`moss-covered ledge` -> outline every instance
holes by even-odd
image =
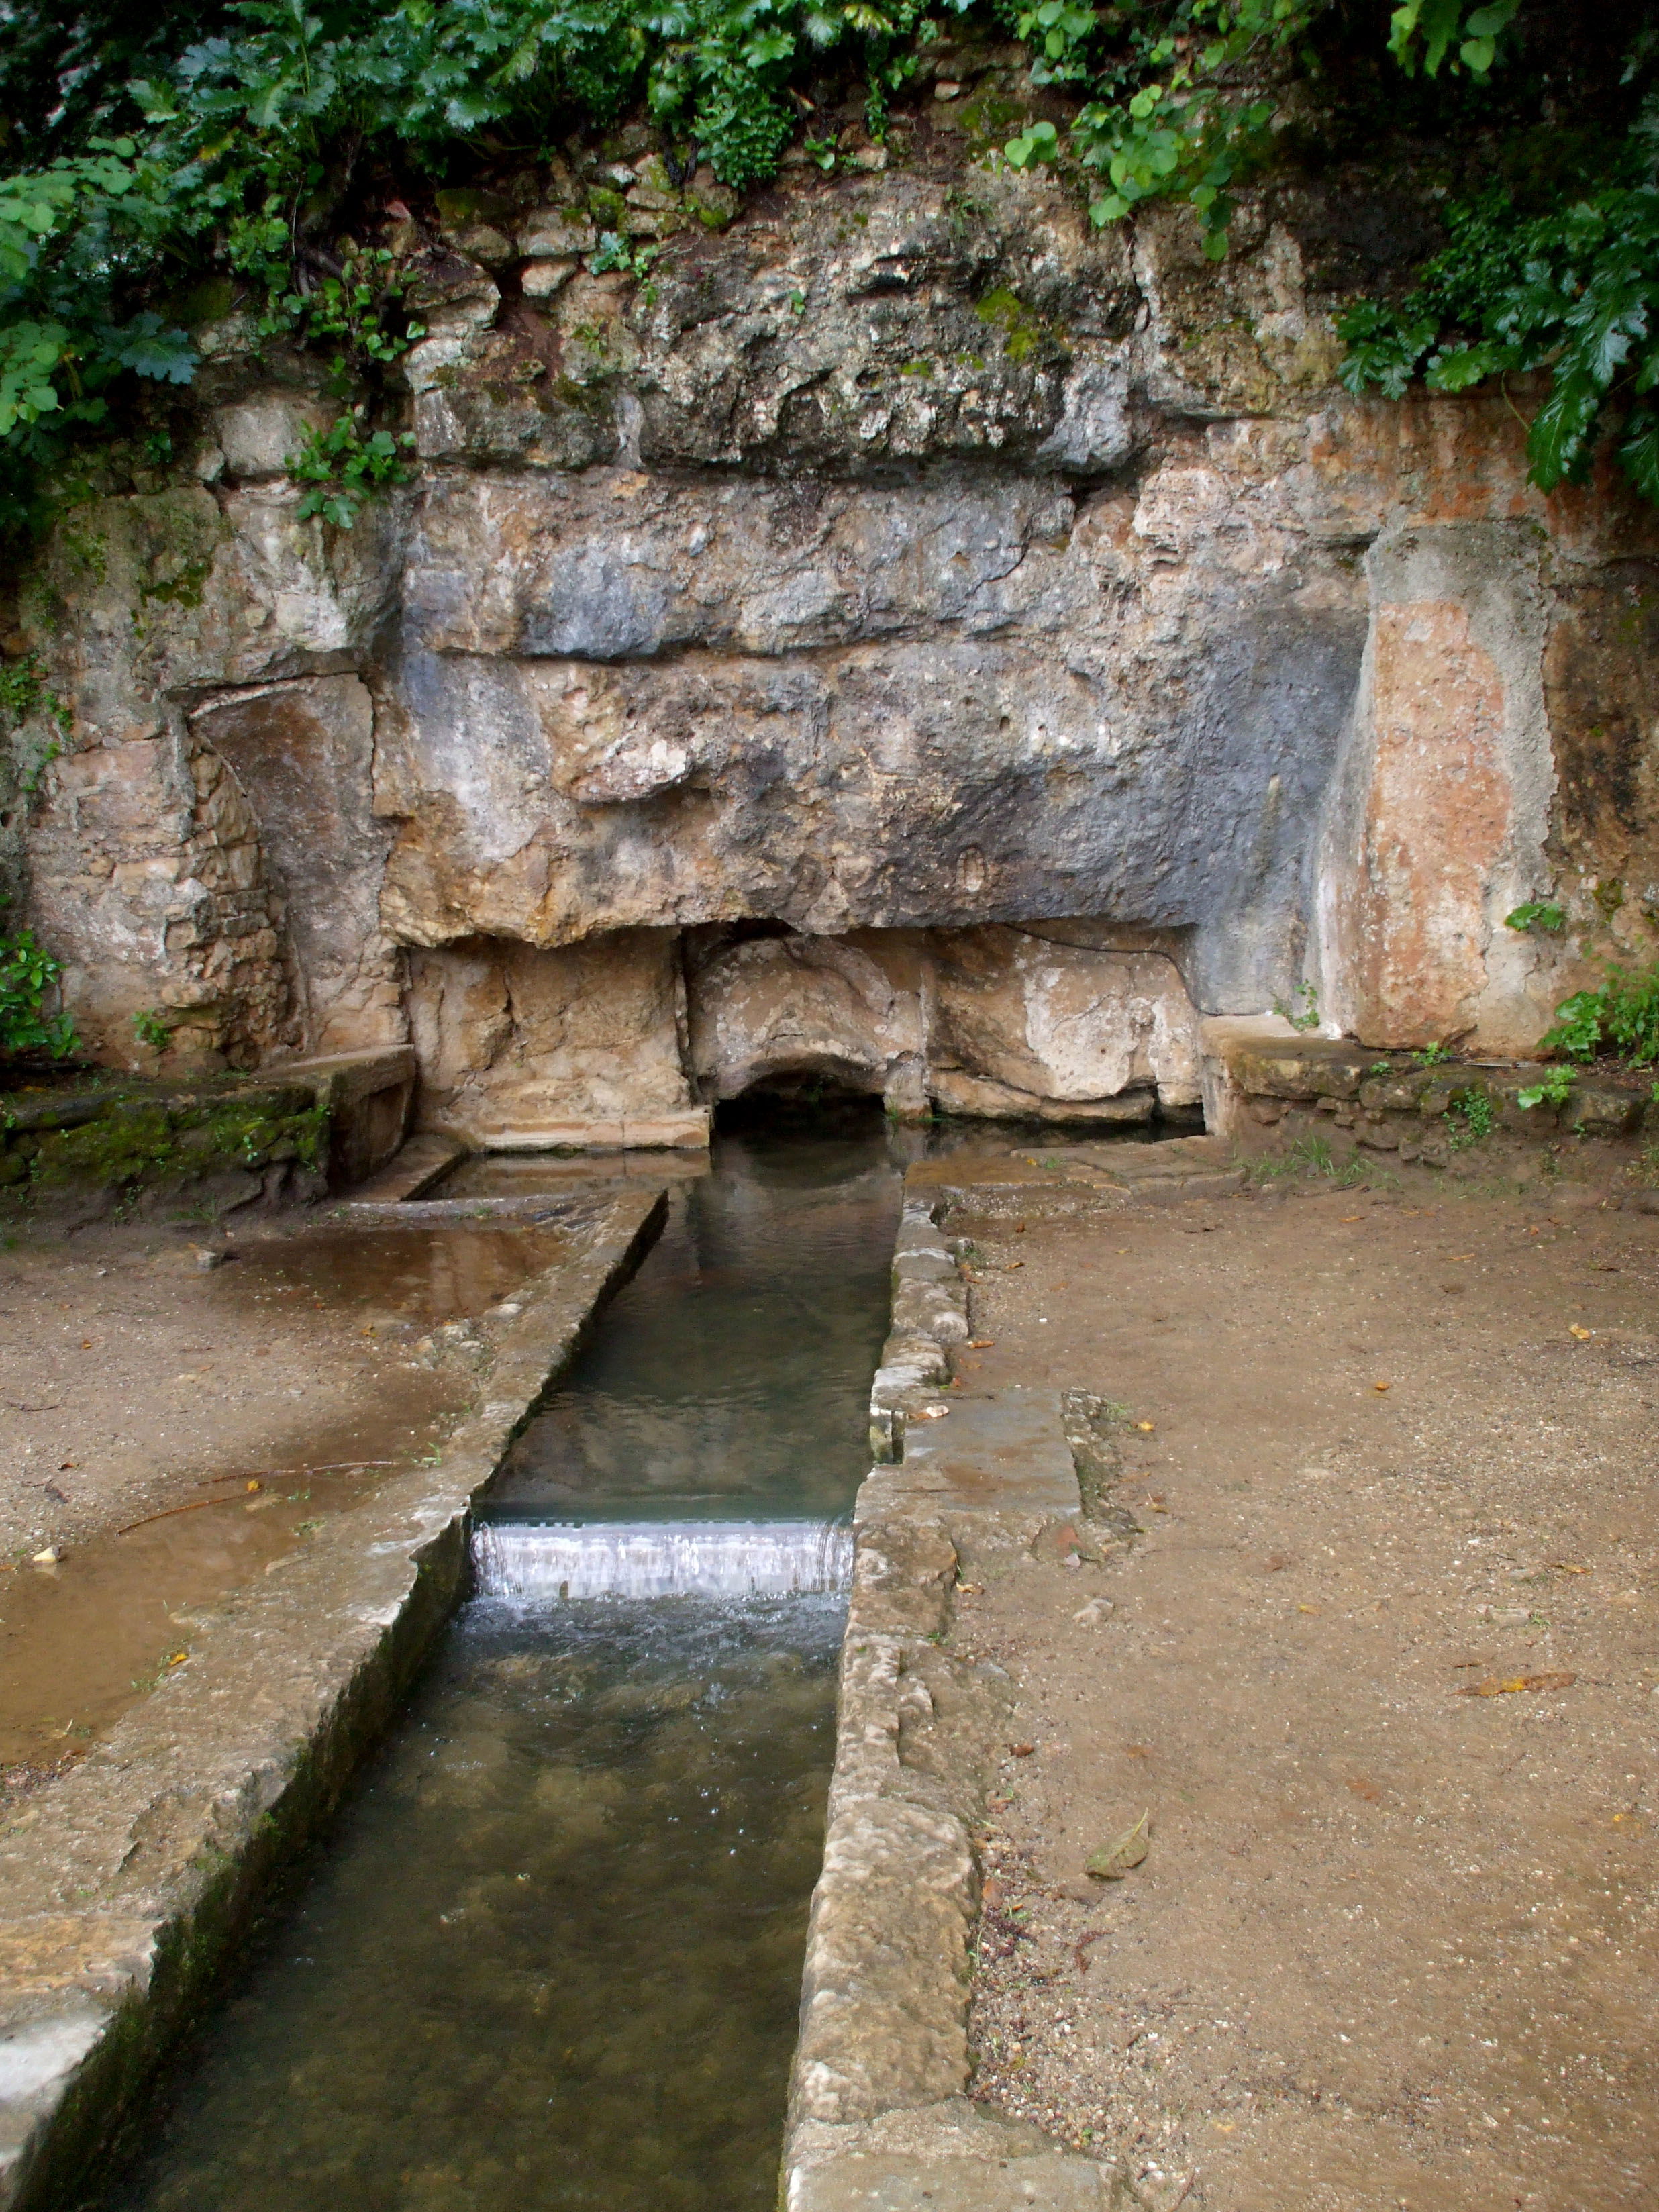
[[[127,1077],[60,1083],[37,1080],[0,1091],[0,1210],[70,1227],[122,1210],[211,1218],[249,1206],[307,1203],[369,1176],[395,1152],[406,1131],[415,1079],[414,1054],[402,1046],[283,1065],[254,1076],[228,1073],[182,1081]]]

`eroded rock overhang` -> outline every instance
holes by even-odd
[[[106,1056],[131,1057],[131,1015],[161,1009],[179,1065],[415,1041],[431,1121],[484,1141],[684,1141],[714,1101],[778,1074],[822,1078],[914,1109],[1128,1119],[1196,1097],[1195,1018],[1294,1002],[1372,1043],[1529,1044],[1586,964],[1589,944],[1505,931],[1504,915],[1546,890],[1584,910],[1614,953],[1659,893],[1659,790],[1650,676],[1659,589],[1655,526],[1610,489],[1536,495],[1513,414],[1481,397],[1362,404],[1331,386],[1336,349],[1294,221],[1255,205],[1219,270],[1172,216],[1097,234],[1056,183],[972,173],[841,178],[787,191],[659,262],[650,287],[587,273],[532,220],[507,269],[430,242],[419,263],[429,335],[407,362],[420,475],[344,533],[299,520],[283,458],[331,404],[232,320],[208,334],[201,434],[184,475],[76,508],[24,587],[24,629],[76,713],[76,740],[13,842],[38,927],[69,957],[70,1002]]]

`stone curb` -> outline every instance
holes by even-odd
[[[894,1323],[872,1394],[872,1441],[880,1462],[860,1490],[823,1863],[811,1907],[780,2196],[783,2212],[1101,2212],[1125,2203],[1126,2176],[970,2102],[968,2014],[981,1881],[974,1832],[983,1818],[1010,1695],[1000,1669],[958,1659],[939,1649],[961,1565],[995,1551],[1028,1550],[1054,1516],[1027,1504],[963,1505],[963,1493],[904,1486],[905,1427],[924,1413],[927,1390],[948,1382],[951,1347],[968,1338],[968,1288],[933,1218],[936,1194],[907,1194],[895,1260]],[[1070,1512],[1081,1504],[1073,1477]]]
[[[530,1289],[524,1314],[501,1338],[483,1406],[453,1433],[439,1465],[398,1477],[331,1525],[327,1541],[276,1562],[282,1573],[228,1601],[204,1650],[171,1675],[58,1786],[25,1806],[0,1844],[0,2212],[40,2212],[67,2197],[93,2158],[130,2123],[149,2076],[185,2026],[249,1919],[273,1871],[307,1840],[330,1813],[466,1588],[469,1510],[546,1390],[577,1351],[599,1310],[637,1266],[666,1217],[665,1193],[650,1189],[617,1195],[595,1223],[586,1251],[542,1275]]]

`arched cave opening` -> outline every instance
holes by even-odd
[[[884,1107],[881,1094],[868,1088],[867,1080],[858,1070],[827,1067],[822,1064],[769,1069],[733,1097],[720,1101],[715,1107],[714,1127],[717,1131],[791,1130],[823,1133],[864,1132],[880,1119]]]

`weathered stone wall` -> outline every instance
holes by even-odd
[[[1334,211],[1266,198],[1240,219],[1237,252],[1214,270],[1167,210],[1135,231],[1095,233],[1059,183],[988,174],[937,149],[900,170],[823,179],[797,171],[726,227],[672,241],[649,283],[590,274],[579,176],[558,208],[497,210],[493,225],[398,242],[413,254],[428,335],[408,357],[419,477],[346,532],[298,520],[282,463],[331,407],[304,362],[257,356],[234,316],[207,333],[201,436],[170,479],[141,480],[74,510],[25,585],[21,621],[76,717],[74,752],[47,772],[29,836],[28,905],[69,963],[82,1030],[107,1058],[132,1058],[131,1014],[155,1007],[184,1059],[261,1063],[414,1036],[427,1079],[427,1117],[482,1141],[696,1126],[707,1102],[788,1069],[879,1092],[896,1111],[954,1110],[1113,1120],[1196,1097],[1199,1014],[1253,1014],[1309,982],[1322,1016],[1375,1047],[1457,1036],[1471,1048],[1522,1050],[1607,956],[1659,947],[1659,526],[1608,482],[1545,500],[1525,486],[1522,432],[1500,397],[1355,403],[1331,384],[1336,349],[1320,270]],[[647,163],[606,188],[630,190],[640,221],[673,229],[679,198]],[[1553,896],[1571,927],[1559,938],[1517,935],[1502,917],[1523,898]],[[702,222],[733,214],[708,179],[691,186]]]

